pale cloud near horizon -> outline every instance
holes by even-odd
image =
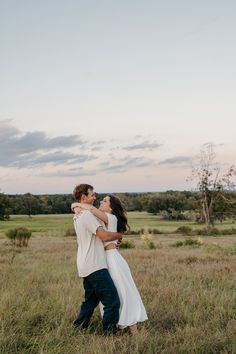
[[[190,167],[193,161],[193,157],[183,156],[173,156],[175,157],[168,158],[159,162],[159,165],[173,165],[178,167],[181,166],[185,165]]]
[[[112,141],[99,140],[95,141],[86,139],[83,137],[75,135],[50,137],[44,131],[23,132],[16,128],[13,121],[0,121],[1,140],[0,167],[2,171],[6,170],[13,175],[20,170],[26,175],[31,171],[30,178],[50,178],[54,179],[90,177],[96,176],[96,180],[101,175],[113,176],[124,175],[128,176],[134,170],[139,176],[141,171],[155,169],[161,164],[174,163],[181,166],[188,161],[188,157],[175,157],[164,160],[158,160],[157,156],[160,154],[160,148],[164,146],[153,140],[149,143],[145,136],[133,137],[126,140],[133,141],[136,143],[127,145],[127,141],[123,139],[118,148],[116,139]],[[93,151],[92,155],[89,151]],[[125,154],[128,150],[129,154]]]

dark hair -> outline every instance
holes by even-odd
[[[94,187],[88,184],[80,184],[76,186],[73,191],[73,195],[76,201],[80,202],[82,195],[86,195],[87,197],[89,189],[90,190],[93,190],[94,188]]]
[[[120,232],[124,232],[131,228],[129,227],[125,208],[123,204],[120,199],[116,196],[112,194],[108,194],[108,195],[110,199],[110,207],[112,210],[112,214],[114,214],[117,218],[118,222],[117,223],[117,231]]]

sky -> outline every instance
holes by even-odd
[[[152,0],[85,0],[39,0],[10,0],[0,2],[0,191],[7,194],[36,193],[71,193],[76,184],[83,183],[92,184],[98,192],[140,192],[173,190],[190,190],[195,187],[187,179],[202,145],[210,142],[214,144],[217,159],[224,169],[235,163],[236,151],[236,48],[235,44],[236,32],[236,2],[232,0]]]

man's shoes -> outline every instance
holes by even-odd
[[[77,328],[86,329],[89,327],[89,322],[91,321],[87,320],[86,320],[82,322],[77,319],[79,318],[76,318],[73,322],[73,326]]]

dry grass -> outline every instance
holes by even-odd
[[[0,239],[0,267],[1,271],[0,286],[1,295],[0,312],[1,327],[0,342],[0,354],[18,353],[25,354],[31,353],[50,354],[103,354],[164,353],[168,354],[185,353],[202,353],[206,354],[227,353],[236,353],[236,265],[235,236],[203,237],[203,244],[199,247],[169,247],[178,240],[183,240],[183,235],[159,235],[154,239],[158,248],[153,250],[145,249],[141,240],[137,237],[129,237],[136,242],[136,248],[121,251],[131,267],[132,273],[147,309],[149,320],[139,326],[139,333],[134,339],[125,331],[118,336],[106,338],[102,337],[101,324],[98,309],[94,315],[89,333],[80,333],[70,325],[76,315],[83,296],[82,282],[77,275],[75,260],[76,256],[76,241],[73,237],[37,236],[31,238],[29,249],[20,249],[12,248],[7,239]]]

